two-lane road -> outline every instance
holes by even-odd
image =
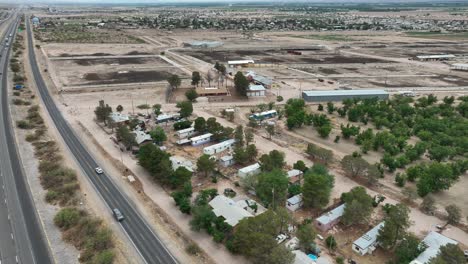
[[[36,85],[39,91],[40,96],[45,105],[48,112],[58,131],[77,162],[96,190],[108,206],[110,211],[102,213],[111,213],[111,209],[117,208],[125,215],[125,220],[120,223],[123,230],[142,257],[146,263],[163,264],[169,264],[178,263],[172,255],[139,212],[136,207],[120,189],[115,184],[109,176],[104,173],[99,175],[95,173],[95,168],[99,166],[93,157],[80,140],[62,115],[51,96],[43,79],[35,57],[32,32],[29,19],[27,19],[29,55],[32,70]]]
[[[16,13],[9,18],[0,23],[9,23],[4,33],[1,37],[0,54],[0,82],[1,86],[0,95],[1,112],[0,133],[0,251],[0,264],[7,264],[20,263],[29,264],[46,264],[53,263],[51,255],[34,204],[26,178],[22,169],[22,165],[15,145],[16,141],[13,131],[10,115],[8,97],[7,77],[8,70],[10,49],[19,23],[19,19]],[[7,46],[6,38],[10,39]]]

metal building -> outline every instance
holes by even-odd
[[[363,99],[377,98],[381,100],[385,100],[389,98],[388,92],[381,90],[367,90],[363,89],[361,90],[334,90],[312,91],[303,91],[302,94],[303,99],[307,102],[321,102],[338,101],[342,101],[345,99],[352,99],[356,98]]]

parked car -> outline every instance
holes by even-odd
[[[276,238],[277,243],[279,244],[286,240],[287,238],[288,237],[284,234],[279,234]]]
[[[95,168],[96,173],[98,174],[102,174],[103,173],[103,169],[99,167]]]
[[[120,222],[124,220],[125,219],[123,215],[119,209],[115,208],[113,210],[113,214],[116,220]]]

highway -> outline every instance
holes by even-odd
[[[11,21],[1,38],[0,52],[1,56],[0,61],[0,77],[1,89],[0,93],[2,122],[0,122],[0,169],[0,261],[1,264],[23,263],[27,264],[44,263],[44,264],[53,263],[51,255],[36,210],[15,144],[16,142],[14,134],[9,110],[7,77],[9,62],[9,57],[12,39],[15,35],[19,20],[16,12],[14,15],[0,22],[2,24],[8,21]],[[8,36],[10,45],[7,46],[5,40]]]
[[[32,32],[29,19],[27,19],[29,57],[34,78],[37,87],[41,98],[58,131],[83,172],[87,177],[109,208],[108,212],[102,212],[111,214],[111,209],[118,208],[126,218],[120,224],[124,232],[128,237],[142,257],[146,263],[170,264],[178,262],[172,255],[139,212],[136,207],[120,189],[115,184],[107,174],[96,174],[95,169],[98,165],[93,157],[75,134],[73,130],[64,118],[51,96],[43,79],[35,57]]]

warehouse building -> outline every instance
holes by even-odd
[[[321,102],[338,101],[342,101],[345,99],[353,99],[357,98],[362,99],[366,99],[377,98],[381,100],[386,100],[390,97],[387,91],[381,90],[368,90],[362,89],[364,90],[334,90],[312,91],[303,91],[302,94],[303,99],[307,102]]]
[[[468,71],[468,64],[460,63],[456,63],[458,64],[452,64],[451,67],[452,70],[464,71]]]

